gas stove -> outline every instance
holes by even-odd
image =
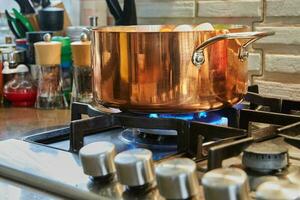
[[[101,111],[90,105],[79,103],[73,103],[71,113],[71,121],[70,126],[31,135],[21,140],[9,140],[0,142],[0,176],[8,178],[57,195],[77,199],[183,199],[187,198],[204,199],[300,199],[300,115],[300,102],[266,97],[259,95],[257,86],[250,86],[244,102],[232,108],[207,112],[183,114],[147,114],[123,112],[117,113]]]

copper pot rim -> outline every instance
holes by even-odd
[[[193,32],[213,33],[217,31],[223,30],[227,30],[231,32],[241,32],[246,29],[249,29],[249,26],[237,24],[212,24],[215,29],[211,31],[207,30],[183,30],[185,31],[173,30],[173,29],[180,25],[172,24],[166,24],[164,25],[143,25],[123,26],[108,26],[98,27],[91,30],[94,32],[115,33],[160,33],[164,32],[169,33],[186,33]],[[200,24],[181,24],[183,25],[187,25],[192,26],[193,29],[195,27]]]

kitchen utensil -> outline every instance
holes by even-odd
[[[32,26],[35,31],[39,31],[40,29],[38,22],[38,15],[36,14],[28,14],[24,16],[28,19],[28,20]]]
[[[39,71],[38,90],[36,106],[38,108],[50,109],[67,107],[66,99],[65,101],[62,90],[62,83],[60,63],[61,63],[61,43],[57,42],[51,41],[51,34],[44,34],[44,42],[38,42],[34,44],[35,50],[35,58],[36,62],[39,66]]]
[[[23,24],[22,24],[9,14],[7,10],[5,10],[5,13],[7,20],[8,25],[10,29],[16,38],[22,38],[24,36],[26,29]]]
[[[34,31],[34,28],[33,27],[27,18],[18,11],[17,10],[13,8],[14,9],[12,9],[15,16],[18,21],[19,19],[21,23],[25,26],[27,31]]]
[[[229,107],[241,101],[247,90],[247,47],[256,40],[274,34],[274,32],[246,32],[250,29],[246,26],[232,25],[215,27],[215,31],[205,31],[195,30],[179,31],[175,25],[151,25],[147,26],[124,26],[104,27],[92,30],[92,55],[94,100],[103,105],[138,112],[166,112],[175,113],[192,112]]]
[[[122,22],[118,25],[136,25],[137,23],[136,11],[135,0],[124,0],[124,9],[122,18]]]
[[[109,9],[115,20],[115,24],[118,25],[136,25],[137,23],[136,10],[135,1],[133,0],[125,0],[123,10],[122,10],[118,1],[119,0],[106,0],[107,5]]]
[[[5,12],[7,18],[8,24],[11,30],[17,39],[18,38],[24,38],[26,33],[26,32],[33,31],[35,31],[34,30],[31,24],[26,17],[25,17],[15,9],[14,8],[12,9],[15,16],[16,17],[11,16],[6,9]]]
[[[63,29],[64,21],[64,10],[60,8],[50,7],[48,7],[41,10],[39,10],[39,25],[41,30],[46,31],[60,31]]]
[[[117,21],[122,17],[122,10],[118,1],[119,0],[106,0],[106,2],[108,6],[109,10],[113,16],[116,22]]]
[[[91,103],[92,101],[93,94],[92,89],[92,78],[91,57],[91,53],[90,49],[91,45],[91,42],[87,40],[87,36],[84,32],[81,36],[81,41],[79,41],[71,43],[72,50],[73,64],[73,88],[72,97],[73,101],[80,102]]]
[[[25,15],[26,14],[31,14],[35,13],[35,9],[33,7],[32,3],[28,0],[15,0],[18,4],[20,8],[20,12]]]

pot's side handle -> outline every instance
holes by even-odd
[[[248,55],[247,47],[254,42],[264,37],[273,35],[276,33],[274,32],[240,32],[238,33],[230,33],[226,34],[218,35],[214,37],[210,38],[198,46],[194,51],[192,57],[192,63],[197,67],[199,67],[205,62],[204,49],[210,45],[211,45],[221,40],[230,39],[250,39],[240,47],[239,52],[239,56],[238,54],[239,59],[243,61],[247,59]]]

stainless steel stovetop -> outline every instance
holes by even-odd
[[[95,182],[82,172],[82,168],[77,155],[72,153],[55,149],[40,145],[18,140],[7,140],[0,143],[1,154],[0,155],[0,174],[4,177],[19,182],[23,183],[37,189],[33,194],[38,195],[38,190],[47,191],[62,198],[81,199],[163,199],[159,194],[158,190],[154,189],[145,194],[140,194],[125,192],[125,187],[118,183],[115,179],[108,183],[99,183]],[[272,180],[283,180],[300,185],[300,152],[298,148],[285,143],[281,137],[268,141],[264,143],[273,143],[284,146],[288,148],[290,157],[289,162],[289,166],[282,170],[276,172],[263,174],[259,173],[248,172],[248,177],[252,191],[250,195],[255,200],[255,190],[260,183]],[[247,172],[241,164],[241,155],[228,159],[223,162],[223,167],[234,167],[243,169]],[[200,182],[202,177],[205,173],[207,168],[207,161],[197,162],[197,175]],[[199,194],[196,199],[204,199],[203,189],[200,183],[199,188]],[[41,196],[46,200],[49,195],[49,199],[53,199],[53,195],[45,194]],[[27,192],[32,190],[29,186],[26,190]],[[32,196],[28,195],[28,199],[32,199]]]
[[[52,199],[68,198],[75,199],[165,199],[161,194],[171,194],[160,187],[147,188],[143,186],[129,189],[118,182],[116,174],[111,180],[99,181],[84,174],[78,153],[79,149],[96,141],[106,141],[115,144],[117,153],[131,149],[146,148],[152,151],[155,168],[166,162],[177,158],[186,157],[196,163],[196,174],[199,184],[195,184],[199,192],[191,198],[198,199],[219,197],[223,199],[234,199],[234,195],[240,199],[256,199],[258,195],[269,195],[266,191],[275,191],[275,187],[282,187],[281,192],[272,197],[280,199],[284,195],[300,198],[300,143],[299,139],[300,131],[300,117],[290,111],[300,110],[300,103],[296,102],[266,98],[250,93],[246,98],[251,104],[245,109],[231,112],[223,111],[228,118],[230,127],[216,126],[198,122],[174,119],[150,119],[143,116],[105,115],[100,116],[86,105],[78,104],[79,112],[72,112],[73,119],[70,126],[56,130],[35,134],[22,140],[8,140],[0,142],[0,184],[2,179],[6,181],[11,180],[27,185],[23,187],[24,199],[33,199],[35,194],[37,198]],[[167,130],[165,136],[153,134],[154,129],[165,130],[174,129],[177,134],[172,134]],[[174,178],[168,184],[167,190],[175,186],[178,180]],[[87,114],[92,117],[86,119],[80,119],[79,114]],[[180,189],[187,188],[190,183],[181,182]],[[244,195],[247,184],[252,191]],[[232,198],[227,198],[229,189],[233,194]],[[146,129],[151,129],[151,134],[144,133]],[[174,190],[175,195],[185,192]],[[187,190],[186,193],[192,192]]]

